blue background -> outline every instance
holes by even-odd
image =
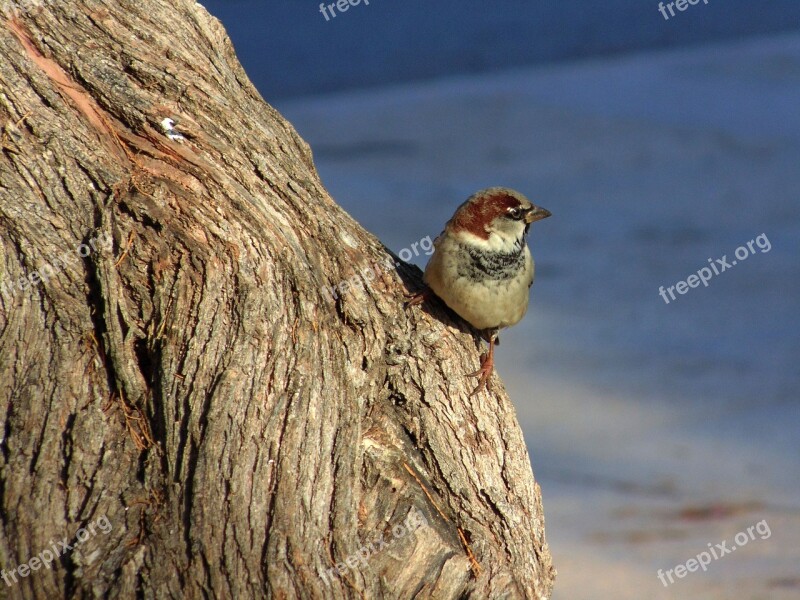
[[[327,22],[319,11],[319,2],[311,0],[209,0],[200,3],[222,20],[231,37],[244,68],[265,97],[270,99],[444,75],[482,72],[505,67],[729,38],[748,34],[773,32],[800,27],[800,2],[796,0],[710,0],[691,7],[665,22],[654,0],[542,0],[538,1],[506,0],[494,3],[471,0],[371,0],[369,6],[361,3]]]

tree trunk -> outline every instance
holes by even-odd
[[[474,332],[438,305],[403,310],[403,294],[420,286],[419,270],[403,263],[334,203],[319,181],[308,146],[250,84],[221,25],[191,0],[20,0],[0,4],[0,351],[0,480],[2,597],[241,598],[548,598],[555,577],[545,539],[541,500],[512,404],[496,380],[494,393],[469,398],[480,347]]]

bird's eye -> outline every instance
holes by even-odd
[[[521,218],[522,214],[522,209],[519,207],[509,208],[508,213],[509,217],[510,217],[517,220]]]

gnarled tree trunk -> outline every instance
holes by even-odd
[[[502,389],[468,398],[479,350],[474,333],[441,308],[403,310],[403,293],[420,286],[419,270],[401,262],[335,204],[320,183],[308,147],[285,120],[263,101],[245,75],[220,24],[193,0],[80,1],[22,0],[2,3],[0,90],[0,549],[2,597],[283,598],[547,598],[554,575],[545,538],[541,501],[512,404]]]

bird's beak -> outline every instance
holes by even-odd
[[[546,209],[537,206],[533,206],[531,210],[527,213],[524,220],[528,224],[551,216],[551,212]]]

